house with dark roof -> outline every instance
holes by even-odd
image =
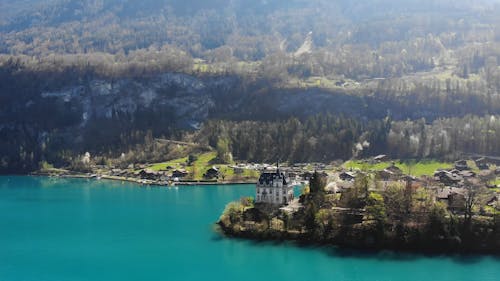
[[[172,178],[182,178],[186,177],[189,173],[185,170],[183,169],[179,169],[172,172]]]
[[[376,162],[380,162],[388,160],[388,159],[387,155],[380,155],[376,156],[372,159]]]
[[[286,205],[291,202],[294,198],[294,186],[289,177],[284,174],[280,170],[278,166],[275,172],[270,172],[264,171],[260,176],[258,181],[256,185],[256,193],[255,202],[276,205]]]
[[[384,169],[394,174],[395,175],[402,175],[403,173],[403,172],[400,168],[395,165],[395,163],[392,163],[391,166],[387,167],[388,168]]]
[[[498,194],[493,194],[495,195],[491,195],[486,201],[486,205],[492,207],[500,207],[500,195]]]
[[[219,169],[216,167],[211,167],[211,168],[207,170],[203,176],[206,179],[211,179],[218,178],[220,174]]]
[[[356,175],[352,172],[342,172],[339,176],[339,178],[343,181],[354,181],[354,180],[356,177]]]
[[[455,169],[460,170],[458,171],[470,170],[470,167],[468,165],[466,160],[460,160],[455,162]]]
[[[465,205],[465,196],[466,192],[465,189],[461,188],[450,187],[446,187],[439,189],[437,192],[436,199],[446,204],[450,210],[456,211],[460,211],[464,209]]]
[[[490,168],[487,159],[483,157],[475,160],[475,163],[478,169],[483,170],[488,170]]]
[[[450,172],[450,171],[441,170],[435,172],[434,176],[436,180],[447,186],[453,186],[457,185],[461,182],[463,181],[463,177],[455,173]]]

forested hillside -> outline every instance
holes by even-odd
[[[500,134],[500,0],[462,1],[438,0],[374,0],[370,1],[284,0],[251,1],[235,0],[180,1],[176,0],[74,0],[6,1],[0,0],[0,172],[33,171],[42,161],[65,166],[84,152],[115,158],[124,153],[132,153],[155,138],[184,139],[215,147],[219,139],[227,140],[234,156],[240,160],[271,161],[277,157],[291,161],[329,161],[383,153],[402,158],[455,158],[462,153],[500,154],[499,140]]]

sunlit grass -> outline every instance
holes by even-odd
[[[156,171],[165,170],[170,166],[176,169],[184,168],[190,173],[189,179],[196,180],[204,180],[203,176],[207,170],[214,166],[220,170],[221,175],[220,180],[222,180],[222,174],[223,176],[223,180],[227,181],[238,180],[250,180],[257,179],[259,175],[258,171],[246,169],[245,168],[241,174],[236,174],[233,168],[228,164],[218,164],[214,163],[217,157],[217,153],[213,151],[211,152],[203,153],[195,156],[198,158],[190,165],[187,165],[188,157],[181,158],[161,163],[155,163],[149,168]]]
[[[413,161],[406,162],[402,162],[398,160],[393,161],[389,161],[371,164],[363,161],[349,161],[344,164],[344,168],[349,169],[369,170],[376,171],[380,171],[390,166],[394,163],[399,168],[406,174],[410,174],[414,176],[432,176],[436,170],[441,169],[448,169],[453,167],[453,163],[441,162],[434,160],[423,160],[419,162],[411,162]]]

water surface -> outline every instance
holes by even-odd
[[[439,280],[463,281],[500,281],[500,259],[484,256],[477,257],[402,255],[389,252],[376,254],[341,251],[331,248],[298,247],[291,244],[259,243],[250,241],[223,238],[213,231],[212,226],[228,202],[253,194],[253,186],[228,186],[184,187],[177,189],[140,187],[136,185],[118,182],[27,177],[0,177],[0,281],[19,280],[37,281],[50,280],[121,280],[248,280],[271,281],[284,280],[380,281],[402,280],[406,281]]]

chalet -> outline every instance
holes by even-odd
[[[476,158],[475,163],[478,169],[483,170],[489,170],[489,168],[490,168],[488,163],[486,159],[487,158],[482,157],[482,158],[477,159]]]
[[[339,177],[342,181],[354,181],[354,180],[356,177],[356,175],[352,172],[344,172],[340,174]]]
[[[126,170],[116,169],[112,169],[110,174],[113,176],[123,176],[127,174],[128,172]]]
[[[286,205],[294,199],[294,187],[290,179],[277,167],[276,172],[263,172],[260,176],[256,186],[256,203],[263,203],[275,205]]]
[[[500,206],[500,196],[498,194],[494,194],[496,195],[492,195],[486,202],[486,205],[492,207],[496,207]]]
[[[465,190],[462,188],[449,187],[445,187],[437,191],[436,199],[440,201],[447,204],[448,208],[451,210],[459,211],[463,209],[465,205]]]
[[[172,172],[172,178],[182,178],[186,177],[189,173],[185,170],[183,169],[179,169]]]
[[[144,169],[139,172],[139,175],[141,179],[150,180],[157,180],[161,177],[161,173],[148,169]]]
[[[314,173],[315,172],[307,171],[309,172],[305,172],[300,175],[300,177],[304,180],[310,180],[312,177]]]
[[[455,169],[460,170],[458,171],[470,170],[470,167],[468,165],[466,160],[460,160],[455,162]]]
[[[450,172],[451,171],[439,170],[441,171],[437,171],[434,175],[435,179],[440,182],[447,186],[454,186],[458,184],[462,181],[463,181],[463,178],[457,174]]]
[[[388,159],[387,155],[380,155],[376,156],[372,159],[376,162],[380,162],[388,160]]]
[[[234,172],[234,174],[243,174],[244,172],[244,168],[237,166],[233,166],[232,168]]]
[[[401,177],[401,180],[407,182],[416,182],[420,180],[416,177],[409,175],[405,175]]]
[[[403,174],[403,171],[393,163],[391,163],[393,164],[385,169],[386,170],[394,174],[395,175],[399,176]]]
[[[388,181],[393,179],[395,178],[395,174],[389,170],[387,169],[383,169],[385,170],[379,171],[378,170],[377,175],[381,180],[385,181]]]
[[[206,179],[211,179],[218,178],[220,174],[219,169],[215,167],[211,167],[213,168],[208,169],[203,176]]]
[[[462,177],[465,178],[472,178],[476,177],[476,173],[470,170],[464,170],[462,171],[458,171],[460,172],[456,173],[457,175]]]
[[[299,173],[297,171],[291,170],[293,171],[288,172],[288,176],[293,179],[296,179]]]

